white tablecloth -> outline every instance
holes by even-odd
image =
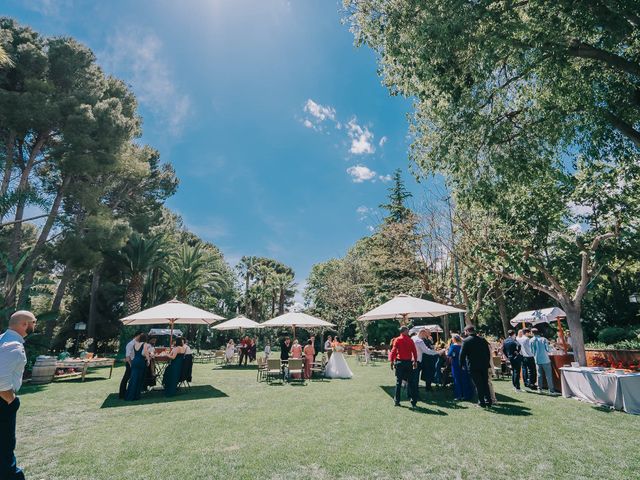
[[[640,374],[615,374],[605,373],[586,367],[561,367],[562,392],[564,397],[573,397],[593,403],[611,406],[619,410],[623,410],[629,413],[640,414]]]

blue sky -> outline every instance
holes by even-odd
[[[167,204],[182,215],[188,228],[221,248],[232,265],[244,254],[274,257],[293,267],[302,285],[313,264],[341,255],[359,238],[367,234],[380,217],[376,207],[385,200],[388,174],[401,167],[408,186],[419,201],[421,188],[407,172],[409,100],[390,96],[377,77],[375,55],[367,48],[354,48],[352,35],[341,22],[340,5],[332,0],[226,0],[154,1],[8,0],[0,12],[32,27],[46,35],[71,35],[94,50],[103,69],[125,80],[137,94],[144,123],[143,141],[160,150],[163,160],[173,163],[181,182],[179,191]]]

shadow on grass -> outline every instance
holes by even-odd
[[[493,405],[488,411],[497,414],[508,416],[531,416],[532,414],[529,408],[527,407],[516,405],[506,404],[502,404]]]
[[[169,403],[183,401],[217,398],[228,397],[228,395],[210,385],[193,386],[188,390],[184,389],[180,389],[178,395],[171,397],[165,397],[163,390],[153,390],[143,395],[140,400],[130,402],[119,399],[118,394],[116,393],[109,394],[101,406],[101,408],[108,408],[128,406],[145,405],[160,403]]]
[[[523,403],[522,400],[521,400],[511,397],[498,393],[496,393],[496,400],[501,403]]]
[[[55,380],[55,383],[59,383],[63,384],[68,383],[89,383],[97,381],[109,380],[108,376],[99,376],[91,377],[87,375],[83,381],[80,375],[76,376],[72,376]]]
[[[431,406],[432,405],[437,407],[457,409],[456,408],[464,409],[468,407],[462,406],[455,402],[441,398],[436,398],[432,395],[433,391],[426,395],[426,402]],[[412,411],[420,413],[444,416],[448,415],[447,413],[441,410],[433,410],[420,405]],[[379,386],[391,399],[395,399],[395,386]],[[401,400],[409,400],[407,396],[407,390],[403,387]],[[425,400],[425,395],[423,391],[419,391],[419,395],[422,400]],[[438,392],[437,397],[439,397],[445,392]]]
[[[49,386],[51,384],[36,384],[38,385],[30,384],[24,384],[19,391],[19,396],[21,396],[40,392],[46,390]]]
[[[605,405],[592,405],[592,409],[600,412],[607,413],[613,413],[617,411],[612,407]]]

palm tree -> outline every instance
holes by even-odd
[[[125,310],[127,315],[141,311],[145,280],[149,272],[163,264],[167,257],[166,253],[163,249],[164,243],[164,239],[159,236],[149,238],[145,238],[138,234],[134,234],[129,240],[121,252],[121,261],[129,277],[129,282],[125,294]]]
[[[187,301],[192,294],[205,293],[212,293],[221,289],[226,285],[222,265],[203,250],[200,244],[193,246],[183,244],[177,254],[170,258],[168,273],[171,290],[176,298],[181,301]]]

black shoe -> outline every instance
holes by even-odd
[[[411,403],[411,409],[415,409],[417,408],[417,404],[415,403]]]
[[[399,407],[400,406],[400,402],[394,402],[394,406]]]

